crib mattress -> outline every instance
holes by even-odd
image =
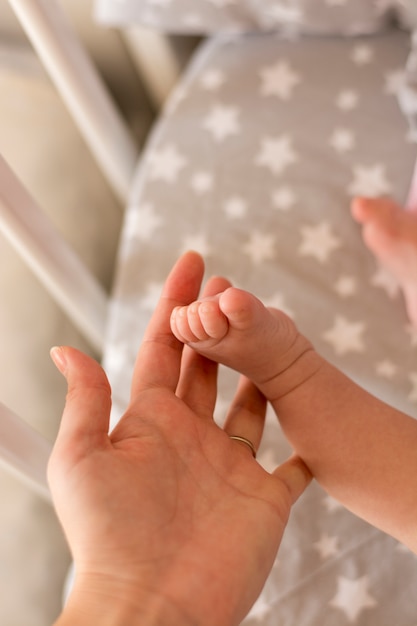
[[[198,51],[155,128],[137,170],[123,230],[110,314],[104,364],[114,391],[113,425],[119,418],[128,402],[130,378],[137,350],[166,275],[177,257],[188,248],[200,251],[206,260],[207,274],[224,274],[237,286],[252,291],[268,305],[277,306],[291,315],[319,352],[371,392],[413,416],[417,410],[417,334],[408,323],[401,294],[393,278],[383,271],[362,243],[360,227],[350,217],[349,206],[351,196],[389,194],[404,203],[410,183],[417,152],[395,98],[409,49],[408,35],[394,29],[386,33],[349,40],[329,37],[289,41],[272,34],[225,37],[207,40]],[[345,626],[415,626],[417,611],[417,564],[415,556],[389,538],[352,515],[313,484],[294,508],[278,558],[262,595],[244,623],[268,626]],[[269,415],[259,461],[270,470],[290,452],[273,415]],[[222,368],[216,419],[220,421],[234,390],[236,376]]]

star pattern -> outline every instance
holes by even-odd
[[[374,53],[373,49],[370,45],[364,44],[358,44],[353,48],[351,56],[352,60],[355,64],[360,66],[365,65],[373,61]]]
[[[404,85],[405,81],[405,74],[403,68],[395,70],[389,71],[385,76],[385,92],[392,95],[396,96]]]
[[[161,294],[163,283],[159,282],[152,281],[146,285],[145,292],[140,301],[141,308],[148,312],[152,312],[155,308]]]
[[[255,621],[255,623],[262,624],[267,616],[271,613],[271,604],[261,595],[257,600],[251,610],[249,617]]]
[[[332,513],[343,510],[344,507],[336,500],[330,496],[326,496],[323,500],[323,504],[326,509],[328,513]]]
[[[335,236],[332,232],[331,226],[328,222],[324,221],[314,226],[305,226],[301,227],[301,231],[302,241],[299,248],[299,254],[313,257],[322,263],[326,262],[332,252],[341,246],[341,242],[339,238]]]
[[[226,82],[226,78],[224,73],[221,69],[212,68],[212,69],[205,71],[202,75],[200,79],[200,83],[202,87],[208,91],[216,91]]]
[[[323,533],[320,537],[320,539],[313,544],[313,548],[318,552],[321,559],[326,560],[330,558],[339,554],[339,549],[338,545],[339,541],[336,536],[331,536],[327,533]]]
[[[349,89],[346,89],[341,91],[338,95],[336,99],[336,104],[338,108],[342,111],[346,112],[351,111],[357,107],[359,100],[359,96],[357,92]]]
[[[230,219],[242,219],[245,215],[247,213],[248,207],[247,203],[243,197],[237,196],[229,197],[224,204],[224,209],[226,213]]]
[[[293,208],[296,202],[296,195],[292,188],[287,186],[283,186],[275,189],[272,193],[271,199],[274,207],[275,208],[281,211],[287,211]]]
[[[187,162],[186,158],[181,154],[176,146],[170,144],[156,151],[151,155],[149,156],[150,170],[150,176],[151,180],[160,180],[169,183],[173,183],[177,181],[180,172],[185,166]]]
[[[373,286],[381,288],[385,291],[389,298],[393,299],[397,297],[400,291],[399,284],[397,280],[385,267],[379,266],[371,278],[371,283]]]
[[[376,197],[391,193],[392,186],[388,180],[384,164],[376,164],[371,166],[364,166],[358,165],[353,168],[353,174],[354,178],[349,187],[349,193],[353,195],[361,195],[371,197]]]
[[[274,293],[271,297],[262,299],[265,306],[275,308],[280,310],[293,319],[295,318],[295,314],[294,310],[290,308],[287,302],[285,295],[282,293]]]
[[[284,4],[275,4],[270,7],[267,7],[267,16],[273,23],[278,24],[291,25],[289,26],[300,24],[302,21],[303,13],[301,7],[297,7],[290,3]]]
[[[284,135],[277,138],[266,138],[262,140],[260,150],[255,159],[256,164],[267,168],[275,175],[281,174],[286,170],[289,165],[294,164],[297,160],[297,155],[293,147],[291,137]]]
[[[333,132],[330,138],[329,143],[337,152],[342,153],[347,152],[353,149],[355,145],[355,138],[353,132],[347,129],[343,128],[336,128]]]
[[[398,367],[389,359],[385,359],[377,363],[376,368],[377,374],[383,378],[392,379],[395,375],[398,369]]]
[[[274,235],[262,233],[258,231],[255,231],[251,233],[248,243],[243,246],[243,252],[248,255],[252,262],[257,266],[267,260],[272,260],[275,256],[275,237]]]
[[[335,283],[335,289],[338,294],[343,298],[347,298],[348,297],[356,294],[358,290],[358,282],[355,276],[349,275],[341,275]]]
[[[219,105],[214,106],[212,110],[203,122],[203,127],[210,132],[214,140],[218,142],[223,142],[226,138],[240,133],[240,124],[238,119],[239,115],[238,107]]]
[[[133,238],[145,241],[151,239],[155,232],[163,223],[162,218],[158,215],[153,206],[149,203],[144,204],[139,206],[136,211],[129,214],[127,218],[127,227],[131,233]]]
[[[211,248],[207,239],[206,235],[202,233],[198,233],[194,234],[189,234],[184,237],[183,244],[181,250],[182,254],[189,250],[193,250],[200,253],[204,257],[209,257],[211,254]]]
[[[350,195],[391,194],[401,198],[416,154],[406,142],[406,125],[395,99],[404,86],[406,46],[401,34],[402,57],[394,45],[386,52],[380,39],[389,40],[388,28],[382,39],[377,35],[349,38],[343,45],[343,53],[331,60],[337,69],[312,88],[311,79],[325,73],[326,59],[313,73],[310,60],[297,53],[299,41],[271,35],[245,38],[233,35],[211,45],[174,92],[175,108],[168,101],[169,119],[163,116],[158,134],[152,138],[147,167],[142,169],[127,224],[130,235],[128,270],[124,272],[121,297],[134,313],[123,328],[123,316],[117,323],[121,349],[114,363],[117,389],[126,377],[124,363],[134,352],[130,347],[140,334],[158,298],[167,265],[165,254],[172,260],[184,249],[195,248],[206,256],[208,271],[228,276],[234,284],[258,294],[265,304],[285,311],[334,364],[384,396],[417,408],[416,332],[406,325],[406,315],[398,284],[376,265],[372,254],[363,244],[360,226],[352,221],[349,209]],[[367,542],[369,529],[314,484],[300,500],[285,537],[280,565],[270,573],[276,586],[272,595],[266,592],[247,624],[281,623],[282,600],[288,612],[302,600],[321,602],[320,617],[309,613],[308,618],[318,624],[323,616],[339,626],[383,623],[385,607],[397,603],[399,618],[403,618],[404,602],[383,592],[392,579],[392,551],[381,538],[381,558],[374,562],[376,531]],[[270,471],[286,458],[289,447],[274,415],[268,420],[259,460]],[[268,9],[295,29],[308,13],[307,2],[270,0]],[[222,424],[235,389],[220,372],[221,396],[216,409],[216,421]],[[356,0],[319,0],[321,9],[338,13],[356,6]],[[199,13],[200,0],[188,2],[189,25],[207,26]],[[258,56],[251,60],[246,49],[246,38]],[[378,98],[370,98],[369,83],[378,89]],[[227,5],[237,14],[244,2]],[[401,571],[400,555],[395,554],[396,571]],[[212,12],[222,7],[204,0]],[[395,127],[401,128],[401,139],[395,140]],[[296,585],[303,576],[302,596]],[[402,580],[405,589],[416,581]],[[414,623],[408,615],[401,621]],[[260,2],[251,4],[257,12]],[[172,8],[181,0],[172,0]]]
[[[354,623],[359,615],[366,609],[375,607],[377,603],[374,597],[370,594],[369,589],[370,583],[368,577],[364,576],[357,579],[352,580],[341,575],[338,579],[338,589],[336,594],[329,604],[330,606],[340,610],[348,618],[349,622]]]
[[[213,174],[209,171],[197,171],[192,177],[190,183],[191,188],[195,191],[196,194],[203,195],[212,190],[214,183],[214,179]]]
[[[262,96],[268,96],[272,95],[276,96],[282,100],[289,100],[292,95],[294,87],[301,82],[300,76],[295,72],[287,61],[279,61],[273,65],[263,68],[260,71],[262,81],[261,92]]]
[[[336,354],[340,355],[344,355],[350,352],[364,352],[365,348],[363,338],[363,334],[365,330],[365,324],[362,322],[349,322],[345,317],[338,315],[335,319],[332,328],[323,333],[323,337],[333,348]]]

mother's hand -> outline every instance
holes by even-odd
[[[110,388],[104,372],[96,362],[72,348],[54,349],[53,359],[68,381],[68,395],[60,429],[49,466],[49,478],[55,506],[72,550],[76,571],[75,585],[68,604],[57,624],[134,624],[231,626],[240,623],[258,596],[273,563],[293,503],[310,482],[309,471],[296,456],[279,467],[272,475],[261,469],[248,445],[229,438],[231,434],[245,437],[257,447],[261,439],[266,402],[252,384],[242,378],[223,430],[213,422],[217,372],[215,364],[186,349],[171,335],[169,321],[173,307],[186,304],[198,297],[204,266],[199,256],[189,252],[178,261],[168,278],[137,357],[129,408],[109,436]],[[227,286],[223,278],[210,280],[204,295],[216,294]]]

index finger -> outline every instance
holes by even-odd
[[[204,273],[204,263],[200,255],[194,252],[186,252],[176,263],[169,274],[163,287],[162,294],[145,333],[143,341],[138,353],[133,374],[131,392],[131,400],[134,401],[139,394],[147,389],[159,387],[175,391],[179,379],[183,346],[173,335],[170,326],[170,316],[174,307],[189,304],[198,297]]]

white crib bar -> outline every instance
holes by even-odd
[[[37,493],[50,502],[51,498],[47,482],[47,464],[53,445],[0,402],[0,464],[17,477],[27,483]]]
[[[99,75],[83,47],[72,30],[61,8],[55,0],[8,0],[12,7],[73,117],[109,183],[124,206],[128,196],[131,181],[138,154],[128,129],[116,109]]]
[[[159,33],[135,27],[122,30],[122,34],[130,51],[132,58],[135,63],[151,97],[155,105],[160,109],[166,101],[167,97],[178,80],[181,69],[168,39]]]
[[[108,299],[102,287],[56,230],[37,205],[35,201],[15,175],[4,159],[0,155],[0,229],[70,317],[97,350],[101,352],[103,348]]]

